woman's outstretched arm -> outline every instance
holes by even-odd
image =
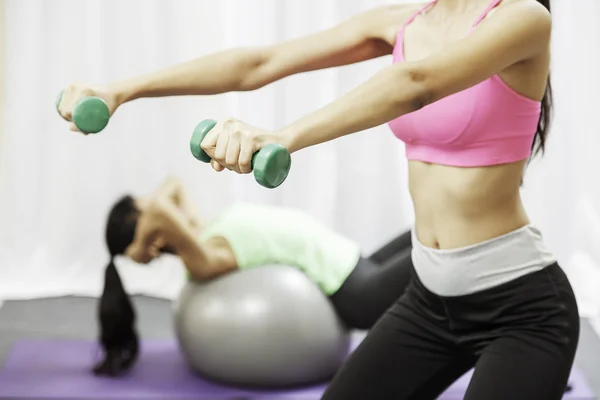
[[[140,97],[153,97],[183,95],[202,95],[222,93],[232,91],[243,91],[254,90],[286,77],[303,72],[323,69],[365,61],[389,53],[390,47],[380,41],[377,28],[382,13],[390,7],[386,7],[359,14],[330,29],[268,46],[236,48],[211,54],[143,76],[117,83],[116,87],[125,102]]]
[[[526,62],[548,51],[551,33],[551,18],[549,13],[540,3],[520,2],[501,7],[493,17],[483,23],[469,36],[442,51],[420,61],[395,64],[383,70],[366,82],[334,102],[284,128],[280,134],[282,143],[292,152],[380,125],[400,116],[416,111],[425,106],[452,94],[465,90],[520,62]]]
[[[100,96],[106,100],[112,113],[122,104],[140,98],[189,95],[208,95],[236,91],[248,91],[257,89],[288,76],[304,72],[351,64],[375,58],[390,53],[392,48],[389,43],[381,39],[382,23],[392,18],[399,18],[398,14],[407,6],[388,6],[371,10],[355,16],[336,26],[320,32],[267,46],[236,48],[202,56],[192,60],[140,76],[96,87],[75,83],[66,88],[59,106],[59,111],[66,120],[71,120],[72,110],[77,101],[84,96]]]
[[[212,159],[211,165],[218,171],[225,168],[241,173],[250,173],[252,155],[261,148],[270,143],[279,143],[292,152],[377,126],[403,115],[413,112],[435,101],[473,86],[518,63],[532,60],[548,51],[551,33],[551,18],[547,9],[537,2],[515,2],[499,8],[490,19],[480,25],[472,34],[442,51],[419,61],[394,64],[384,69],[364,83],[328,105],[290,124],[277,132],[270,132],[249,126],[233,119],[223,119],[207,134],[202,143],[202,148]]]

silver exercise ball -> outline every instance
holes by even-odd
[[[347,356],[350,346],[350,334],[337,315],[329,300],[307,276],[295,268],[287,266],[267,266],[247,270],[233,272],[204,283],[190,281],[185,286],[175,304],[175,330],[184,356],[193,369],[205,377],[232,385],[267,387],[279,387],[305,385],[329,379],[334,375]]]

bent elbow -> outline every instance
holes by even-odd
[[[431,99],[432,97],[430,93],[426,91],[424,91],[424,92],[416,94],[411,100],[411,108],[413,112],[419,110],[423,108],[432,102]]]
[[[245,73],[240,74],[239,91],[252,91],[257,90],[273,82],[274,80],[269,72],[272,57],[269,51],[265,48],[251,48],[246,51],[244,64],[241,67]]]
[[[185,267],[188,271],[189,275],[195,280],[200,282],[210,280],[213,274],[213,264],[205,254],[198,254],[194,254],[184,255],[182,260]]]
[[[254,91],[259,89],[265,86],[271,82],[265,79],[261,79],[258,73],[249,73],[248,76],[241,80],[239,84],[239,92],[245,92]]]
[[[396,92],[401,93],[400,102],[412,112],[417,111],[432,103],[435,96],[429,75],[418,63],[407,63],[399,64],[400,78],[395,80],[400,86]]]
[[[196,280],[202,282],[209,281],[235,269],[235,267],[229,263],[226,263],[217,256],[213,254],[206,254],[203,256],[194,256],[192,261],[184,260],[184,263],[190,275]]]
[[[212,275],[209,271],[206,264],[192,263],[194,264],[187,264],[185,265],[189,275],[196,281],[201,282],[209,281],[212,277],[210,276]]]

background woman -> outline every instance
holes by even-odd
[[[410,259],[411,241],[410,231],[403,233],[367,258],[362,256],[358,245],[328,228],[306,214],[292,208],[240,203],[226,210],[213,220],[205,223],[199,216],[184,186],[176,179],[168,179],[152,195],[139,197],[125,196],[116,203],[109,214],[106,230],[106,240],[111,258],[105,274],[105,283],[99,309],[100,341],[106,357],[93,369],[97,374],[115,376],[130,369],[138,355],[138,337],[134,325],[135,313],[117,272],[113,257],[124,254],[145,265],[164,253],[174,254],[180,257],[191,278],[202,281],[209,280],[232,271],[277,264],[292,266],[301,270],[328,296],[341,319],[350,329],[369,329],[403,292],[408,285],[412,268]]]

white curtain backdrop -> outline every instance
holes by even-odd
[[[56,94],[72,80],[99,83],[125,78],[229,47],[272,43],[327,28],[353,14],[390,1],[354,0],[5,0],[7,24],[2,36],[6,54],[5,116],[1,162],[0,231],[0,300],[76,294],[95,296],[101,291],[103,269],[109,257],[102,237],[107,211],[118,196],[128,192],[136,194],[148,193],[169,175],[178,175],[191,188],[202,215],[210,219],[229,204],[242,200],[296,206],[359,242],[367,253],[412,224],[412,206],[407,192],[406,169],[402,146],[384,126],[294,154],[291,175],[282,187],[270,191],[257,185],[251,176],[217,173],[192,158],[187,142],[196,123],[203,119],[233,116],[265,128],[277,128],[323,105],[362,82],[391,61],[387,58],[329,71],[322,71],[291,77],[256,92],[205,97],[142,100],[123,106],[103,133],[86,137],[71,133],[53,108]],[[595,22],[600,16],[598,0],[555,1],[554,76],[557,113],[547,156],[530,167],[524,189],[527,209],[574,282],[583,312],[598,316],[600,272],[600,185],[595,174],[600,141],[594,113],[600,106],[597,96],[600,61],[599,33]],[[183,282],[183,269],[175,258],[166,258],[143,268],[121,259],[118,264],[129,292],[174,298]]]

